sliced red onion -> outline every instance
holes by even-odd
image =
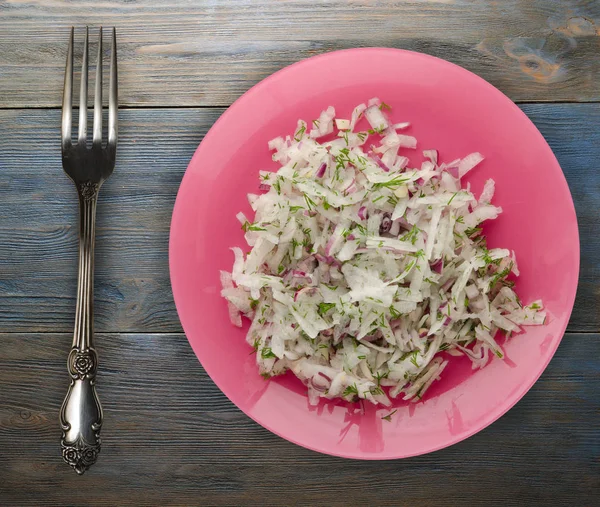
[[[316,264],[315,257],[313,255],[309,256],[298,264],[297,269],[306,273],[307,272],[312,272],[316,266]]]
[[[356,184],[356,178],[353,178],[349,185],[343,190],[343,193],[346,195],[352,194],[352,193],[356,192],[357,189]]]
[[[443,259],[441,259],[432,264],[431,262],[430,266],[431,270],[439,274],[443,274]]]
[[[456,280],[457,279],[451,278],[450,278],[442,285],[441,290],[446,291],[448,291],[452,285],[453,285]]]
[[[331,256],[327,256],[327,263],[332,266],[341,267],[342,265],[342,263],[337,259]]]
[[[412,229],[412,225],[403,217],[401,217],[397,219],[396,218],[396,222],[402,227],[407,230],[408,230]]]
[[[269,191],[271,187],[269,185],[262,183],[257,187],[262,191]]]
[[[386,233],[390,231],[392,224],[391,215],[388,213],[384,213],[382,217],[382,219],[379,230],[379,234],[381,235]]]
[[[449,166],[451,167],[446,167],[444,170],[448,172],[450,174],[455,178],[458,179],[459,175],[459,172],[458,167],[454,166]]]
[[[328,256],[324,256],[320,254],[316,254],[316,259],[320,262],[329,265],[338,267],[342,267],[342,263],[338,260],[332,256],[326,255]]]
[[[441,303],[439,307],[439,310],[443,310],[448,304],[448,303],[449,302],[445,301]]]
[[[297,301],[300,296],[304,294],[311,295],[315,294],[317,292],[317,288],[315,287],[305,287],[296,291],[293,298],[295,302]]]
[[[346,239],[349,241],[354,241],[356,238],[354,234],[349,234]]]
[[[357,191],[357,187],[355,183],[353,183],[345,190],[343,191],[344,195],[350,195],[356,192]]]
[[[317,177],[321,178],[324,176],[327,166],[326,162],[323,162],[319,167],[316,174]]]
[[[365,220],[368,218],[368,214],[367,210],[365,206],[362,206],[358,211],[358,215],[361,220]]]
[[[394,330],[401,326],[403,321],[402,318],[397,318],[399,319],[394,319],[390,320],[390,327]]]
[[[329,256],[332,248],[337,239],[335,235],[332,235],[327,242],[325,249],[325,252],[327,256]]]
[[[447,326],[451,324],[452,323],[452,319],[450,317],[446,317],[443,323],[443,326]]]
[[[386,172],[390,172],[390,168],[386,165],[384,163],[379,156],[376,155],[373,151],[369,151],[368,154],[371,159],[382,169]]]
[[[316,391],[320,392],[324,392],[328,389],[327,386],[323,386],[317,383],[313,380],[311,378],[310,383],[311,387]]]

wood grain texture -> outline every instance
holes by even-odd
[[[53,0],[8,0],[0,3],[0,87],[3,107],[46,107],[59,106],[69,26],[117,26],[119,36],[120,102],[127,106],[226,106],[257,82],[279,69],[304,58],[333,50],[369,46],[384,46],[420,51],[452,61],[482,76],[517,101],[598,101],[600,97],[600,3],[595,0],[411,0],[245,0],[225,1],[203,0],[175,0],[167,2],[132,0],[62,2]]]
[[[165,2],[146,0],[0,0],[0,507],[124,506],[128,505],[393,506],[596,506],[600,497],[600,360],[600,241],[597,229],[600,205],[600,175],[595,165],[600,158],[600,104],[559,104],[555,102],[600,102],[600,2],[593,0],[178,0]],[[227,400],[202,369],[182,333],[171,294],[168,273],[168,241],[171,212],[180,180],[199,141],[226,107],[259,80],[298,60],[333,50],[369,46],[386,46],[420,51],[452,61],[484,77],[521,105],[549,142],[563,168],[575,202],[580,228],[582,258],[579,290],[568,333],[541,379],[507,415],[470,439],[430,455],[387,462],[360,462],[320,455],[286,442],[254,423]],[[115,173],[102,190],[98,216],[95,300],[97,339],[100,358],[99,393],[106,413],[100,462],[79,478],[60,460],[58,412],[67,386],[66,358],[70,346],[76,293],[77,211],[75,190],[62,172],[59,148],[59,110],[68,29],[77,26],[76,58],[81,58],[83,25],[118,27],[120,104],[128,109],[120,111],[119,153]]]
[[[99,335],[97,342],[101,361],[98,387],[105,411],[103,449],[98,462],[90,472],[79,478],[62,463],[59,453],[57,416],[67,380],[65,360],[70,343],[69,334],[11,334],[0,335],[0,503],[4,506],[224,505],[397,506],[488,505],[519,506],[593,506],[600,490],[600,435],[596,427],[599,410],[600,366],[597,353],[600,334],[567,334],[545,373],[526,396],[510,412],[482,432],[454,446],[425,456],[386,462],[362,462],[321,455],[296,446],[261,428],[230,403],[203,371],[182,334],[134,335]]]
[[[168,240],[171,212],[179,184],[188,162],[203,135],[221,113],[223,109],[161,109],[157,110],[124,110],[120,112],[120,142],[116,171],[102,189],[98,211],[96,277],[96,329],[105,332],[177,332],[181,330],[170,290],[168,267]],[[57,134],[60,113],[56,110],[0,111],[0,332],[24,331],[69,332],[72,326],[76,292],[77,210],[75,191],[61,169]],[[600,206],[600,173],[591,161],[600,159],[600,105],[569,104],[522,106],[547,138],[563,167],[575,201],[580,225],[582,257],[579,291],[569,331],[600,331],[600,238],[597,234],[598,210]]]

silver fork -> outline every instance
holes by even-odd
[[[76,186],[79,199],[79,261],[77,299],[73,342],[67,364],[71,382],[60,412],[60,422],[63,430],[61,443],[63,459],[79,474],[83,474],[97,459],[101,444],[100,431],[103,420],[102,410],[95,388],[98,360],[93,337],[93,295],[95,220],[98,192],[103,182],[112,174],[115,163],[117,139],[117,79],[116,34],[113,27],[109,83],[108,138],[106,147],[102,147],[102,28],[99,35],[93,119],[93,135],[91,148],[87,148],[88,29],[86,29],[81,76],[78,135],[77,143],[73,144],[71,139],[73,71],[73,27],[70,36],[65,73],[62,113],[62,162],[64,170]]]

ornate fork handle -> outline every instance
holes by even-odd
[[[79,474],[83,474],[96,460],[101,447],[100,432],[103,419],[102,409],[95,388],[98,360],[93,338],[93,289],[94,267],[95,217],[99,185],[91,182],[85,182],[78,185],[80,215],[79,246],[79,264],[76,315],[73,343],[68,359],[68,370],[71,377],[71,382],[60,412],[60,420],[63,432],[61,441],[64,460]]]

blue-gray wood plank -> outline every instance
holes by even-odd
[[[597,507],[600,476],[598,425],[599,400],[598,334],[568,334],[542,377],[516,406],[489,427],[465,441],[427,456],[385,462],[348,460],[322,455],[293,445],[254,423],[229,402],[205,373],[181,334],[126,334],[97,336],[102,369],[98,387],[105,411],[102,455],[95,467],[80,478],[67,469],[57,455],[58,410],[64,391],[64,365],[70,342],[67,334],[0,334],[0,499],[3,506],[40,506],[89,505],[94,507],[123,505],[336,506],[497,506],[509,507],[550,506]]]
[[[102,188],[98,211],[96,283],[96,329],[100,332],[177,332],[181,330],[170,290],[168,268],[168,240],[170,217],[177,190],[187,164],[203,135],[221,113],[222,109],[186,109],[137,109],[120,111],[120,134],[118,162],[114,174]],[[67,332],[71,330],[76,286],[77,222],[76,195],[71,183],[62,172],[57,134],[60,115],[59,110],[0,110],[0,271],[0,332],[26,331]],[[600,331],[600,287],[600,238],[596,227],[600,206],[600,175],[595,162],[600,159],[600,104],[534,104],[521,106],[544,134],[561,163],[574,198],[580,227],[582,256],[579,292],[568,331]]]
[[[65,362],[73,317],[77,237],[75,194],[60,166],[56,132],[59,119],[58,110],[0,110],[0,461],[0,502],[9,505],[62,505],[69,503],[96,505],[136,504],[283,505],[292,497],[301,505],[441,505],[449,501],[474,505],[592,505],[599,486],[599,336],[598,293],[600,247],[595,225],[600,198],[599,176],[593,161],[600,157],[600,104],[522,105],[547,138],[565,170],[576,205],[581,232],[582,262],[580,289],[569,329],[589,334],[568,334],[544,376],[523,401],[491,427],[463,443],[431,455],[395,463],[358,463],[322,456],[287,443],[259,427],[228,402],[202,370],[179,327],[168,281],[167,252],[170,214],[181,177],[198,142],[222,109],[121,110],[119,161],[114,175],[103,188],[98,220],[98,260],[96,280],[97,331],[115,333],[97,336],[101,362],[100,392],[106,411],[103,454],[97,466],[80,480],[59,459],[57,415],[66,380]]]
[[[47,0],[23,1],[0,2],[0,75],[1,105],[9,107],[58,107],[61,102],[62,76],[66,38],[71,25],[77,26],[81,37],[84,25],[91,25],[93,35],[99,25],[116,26],[119,34],[120,102],[127,106],[227,106],[256,82],[285,66],[307,57],[333,50],[367,46],[404,48],[431,54],[458,64],[482,76],[517,101],[596,101],[600,99],[600,57],[598,32],[600,25],[600,3],[596,0],[424,0],[403,1],[381,0],[177,0],[159,2],[150,0],[129,0],[60,2]]]

